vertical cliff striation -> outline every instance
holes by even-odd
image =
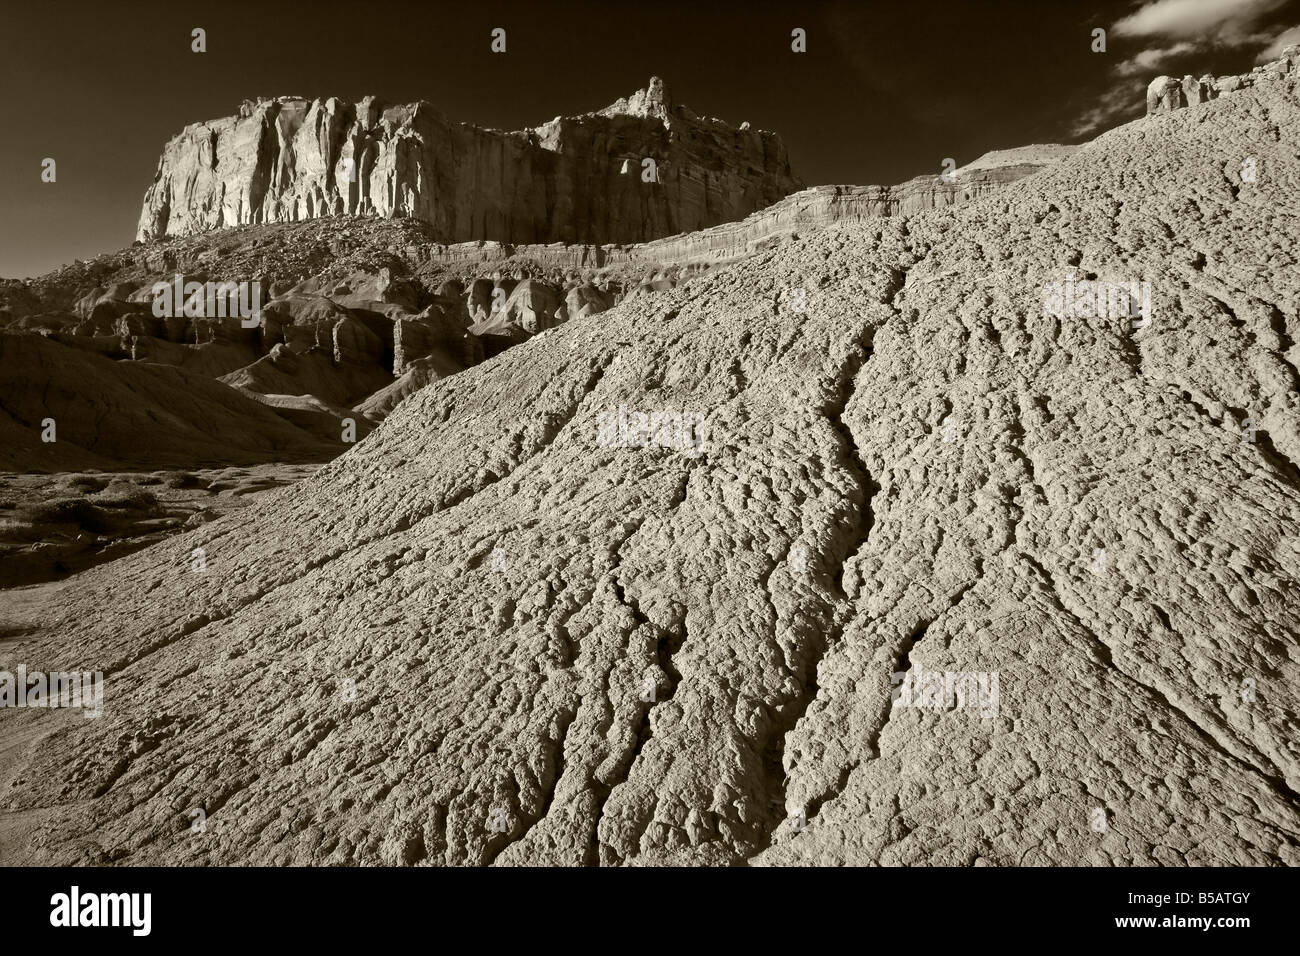
[[[144,240],[246,224],[295,221],[337,214],[424,219],[447,241],[492,240],[519,243],[560,242],[573,243],[640,242],[743,218],[800,188],[791,171],[786,149],[776,134],[698,116],[672,101],[661,79],[652,77],[648,87],[595,113],[554,119],[536,128],[510,132],[451,121],[426,102],[386,107],[371,96],[353,105],[334,97],[312,100],[294,96],[244,102],[237,115],[188,126],[165,146],[154,180],[146,193],[136,237]]]

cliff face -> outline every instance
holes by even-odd
[[[486,264],[524,258],[548,270],[591,270],[621,265],[657,267],[716,265],[733,261],[776,242],[791,233],[837,223],[855,223],[879,217],[910,215],[963,203],[1050,166],[1074,153],[1079,147],[1048,144],[993,151],[956,171],[948,180],[937,175],[919,176],[895,186],[822,185],[801,190],[743,218],[685,234],[677,234],[635,245],[518,245],[474,242],[429,247],[420,261],[437,263],[454,270],[481,268]]]
[[[1300,66],[1300,45],[1292,45],[1283,49],[1281,58],[1253,68],[1252,73],[1217,77],[1207,74],[1197,78],[1189,74],[1180,79],[1165,75],[1158,76],[1149,84],[1147,94],[1147,115],[1159,114],[1195,105],[1263,83],[1276,83],[1294,79]]]
[[[154,181],[145,196],[137,237],[144,240],[244,224],[295,221],[330,215],[367,215],[417,218],[430,223],[447,243],[485,239],[518,243],[633,243],[740,219],[798,189],[784,146],[775,134],[702,118],[671,101],[661,80],[652,78],[647,88],[594,114],[557,118],[535,129],[506,132],[450,121],[425,102],[384,108],[371,96],[354,105],[335,98],[308,100],[291,96],[243,104],[238,115],[189,126],[165,146]],[[643,181],[643,159],[656,161],[657,182]]]

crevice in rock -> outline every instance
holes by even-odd
[[[937,617],[918,624],[900,643],[895,653],[895,662],[890,675],[891,692],[876,721],[876,729],[867,742],[872,759],[879,757],[879,741],[892,717],[894,700],[893,689],[907,679],[913,668],[911,654],[917,644],[925,638],[929,629],[936,621]]]
[[[830,624],[825,634],[812,641],[802,665],[792,666],[802,692],[775,717],[761,748],[768,808],[778,808],[763,831],[763,838],[749,857],[770,846],[773,834],[783,820],[788,779],[784,769],[787,737],[800,723],[820,691],[816,675],[821,662],[830,651],[842,641],[844,632],[852,619],[854,594],[849,594],[848,563],[866,546],[874,521],[871,502],[880,487],[871,476],[851,430],[842,417],[853,397],[859,372],[871,356],[875,330],[873,326],[861,330],[836,374],[833,384],[833,400],[820,410],[839,437],[844,467],[851,475],[862,496],[853,524],[836,551],[834,562],[840,571],[830,579],[842,598],[837,605],[826,609]],[[904,289],[906,272],[892,269],[885,299],[893,309],[895,297]]]
[[[871,327],[863,330],[851,350],[847,360],[838,372],[835,388],[838,400],[821,410],[840,438],[841,448],[847,468],[861,491],[863,499],[857,510],[854,526],[838,558],[840,573],[837,583],[841,594],[847,602],[855,596],[848,594],[845,588],[846,565],[867,543],[874,521],[871,502],[880,489],[867,467],[851,429],[844,421],[843,416],[854,395],[856,380],[862,368],[871,356],[875,329]],[[835,633],[842,634],[842,626]]]
[[[614,788],[626,778],[626,772],[621,779],[612,784],[607,784],[593,778],[589,787],[595,792],[597,808],[592,826],[589,841],[584,856],[583,866],[597,867],[602,864],[600,852],[599,830],[607,801]]]
[[[1300,489],[1300,467],[1284,453],[1275,446],[1268,431],[1259,427],[1260,423],[1248,410],[1234,407],[1226,407],[1227,411],[1242,428],[1249,419],[1252,424],[1253,444],[1257,447],[1261,456],[1277,476],[1293,489]],[[1247,440],[1243,433],[1243,440]]]
[[[687,642],[689,636],[684,617],[677,628],[665,628],[655,624],[643,612],[637,599],[628,595],[622,577],[622,551],[641,528],[643,520],[621,542],[616,553],[618,560],[609,577],[611,588],[617,600],[631,612],[634,623],[629,635],[648,627],[656,639],[655,647],[656,663],[668,682],[666,690],[656,685],[653,700],[646,703],[642,711],[631,750],[620,763],[620,771],[615,780],[606,783],[592,779],[591,786],[597,796],[597,808],[585,857],[585,865],[601,865],[607,861],[600,852],[603,846],[609,859],[618,857],[612,849],[600,843],[599,831],[606,804],[613,791],[628,780],[645,746],[653,736],[651,711],[662,703],[673,698],[682,677],[674,661],[675,656]],[[674,510],[684,500],[691,469],[687,469],[680,491],[674,495]]]
[[[554,764],[544,799],[536,814],[527,819],[517,836],[504,839],[495,847],[490,844],[485,853],[484,866],[491,866],[508,847],[523,840],[535,825],[546,818],[553,804],[556,790],[565,770],[564,752],[568,731],[576,716],[576,710],[563,712],[560,716],[561,723],[558,728],[558,738],[553,744]]]
[[[1300,467],[1288,456],[1276,447],[1267,431],[1258,427],[1259,422],[1254,420],[1254,443],[1259,450],[1261,456],[1270,467],[1276,476],[1293,489],[1300,489]],[[1203,403],[1196,398],[1190,390],[1175,382],[1179,388],[1181,396],[1199,415],[1217,429],[1222,429],[1228,420],[1236,427],[1243,428],[1246,420],[1256,418],[1245,409],[1225,406],[1225,411],[1232,419],[1216,420]],[[1247,440],[1243,434],[1243,441]]]
[[[837,798],[842,794],[847,785],[853,771],[858,767],[859,763],[855,761],[841,769],[840,773],[835,783],[815,797],[809,800],[805,808],[805,817],[807,821],[812,821],[819,815],[824,805]]]
[[[879,758],[879,742],[893,714],[893,688],[906,680],[913,667],[911,656],[916,647],[927,635],[930,629],[941,617],[957,607],[966,595],[978,582],[978,577],[959,588],[948,598],[948,606],[932,617],[918,622],[904,639],[899,643],[890,677],[891,692],[883,703],[875,723],[876,729],[868,741],[871,759]],[[838,797],[843,791],[853,770],[861,764],[855,762],[842,769],[838,779],[830,788],[808,801],[806,808],[806,820],[813,820],[825,804]]]
[[[1284,802],[1300,808],[1300,795],[1291,789],[1281,774],[1261,767],[1237,753],[1231,744],[1210,728],[1204,726],[1191,714],[1178,705],[1161,689],[1140,679],[1121,668],[1114,660],[1113,648],[1071,608],[1067,605],[1050,572],[1031,555],[1021,552],[1021,556],[1037,573],[1045,583],[1053,601],[1091,640],[1099,658],[1105,665],[1121,676],[1144,690],[1157,700],[1169,715],[1180,718],[1208,748],[1219,753],[1231,763],[1244,769],[1261,780]]]
[[[1290,332],[1285,316],[1275,303],[1264,303],[1269,311],[1270,326],[1278,339],[1278,351],[1290,370],[1292,377],[1293,385],[1300,381],[1300,376],[1295,367],[1285,356],[1294,347],[1294,340]]]

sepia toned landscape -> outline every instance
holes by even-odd
[[[709,102],[681,103],[667,70],[609,103],[507,132],[445,115],[436,103],[330,96],[249,98],[222,118],[196,117],[164,145],[130,244],[0,288],[0,704],[0,864],[31,866],[797,866],[1295,866],[1300,861],[1300,48],[1293,39],[1241,74],[1140,75],[1131,117],[1061,143],[1009,142],[878,185],[805,181],[781,132],[708,116]],[[94,705],[60,697],[53,675],[99,675]],[[1183,8],[1184,0],[1131,5],[1131,18]]]

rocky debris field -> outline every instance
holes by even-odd
[[[0,589],[59,579],[137,551],[179,531],[194,528],[251,502],[253,497],[308,477],[318,466],[277,464],[252,467],[123,473],[97,472],[0,476]]]
[[[1116,129],[1032,177],[950,208],[816,229],[690,282],[565,324],[414,393],[357,445],[290,489],[7,605],[0,665],[104,671],[105,713],[93,721],[71,711],[7,711],[0,775],[0,862],[160,864],[1300,864],[1300,472],[1296,329],[1300,327],[1300,109],[1293,74]]]
[[[622,281],[551,272],[546,280],[531,277],[527,266],[459,280],[449,268],[421,277],[415,267],[428,256],[427,227],[412,222],[349,218],[289,226],[258,226],[138,248],[69,267],[35,281],[0,283],[0,412],[0,430],[13,436],[0,463],[16,470],[128,466],[144,464],[249,464],[306,455],[322,462],[362,437],[402,399],[423,385],[460,371],[574,315],[592,315],[627,294]],[[189,293],[173,294],[158,315],[156,283],[214,285],[231,282],[247,286],[247,302],[206,300],[201,314],[183,314]],[[51,418],[63,427],[59,445],[40,441],[41,423]],[[87,379],[100,381],[103,388],[80,387]],[[239,306],[257,307],[251,318]]]

